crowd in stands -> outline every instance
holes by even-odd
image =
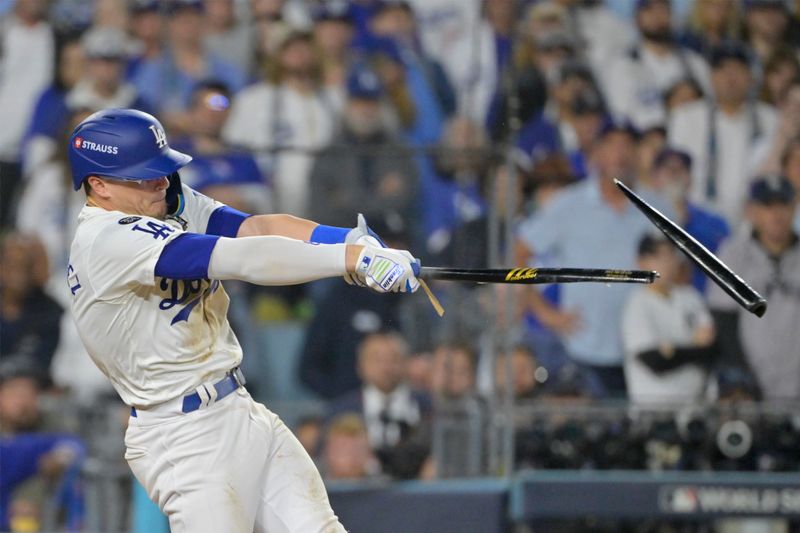
[[[439,320],[422,297],[371,294],[335,279],[300,288],[257,288],[225,282],[232,297],[231,320],[249,358],[258,325],[270,319],[294,319],[307,327],[296,378],[326,406],[295,428],[326,476],[342,480],[448,476],[430,455],[436,408],[446,404],[485,415],[488,403],[509,392],[519,402],[625,399],[645,406],[716,401],[733,378],[751,400],[800,401],[800,3],[792,0],[238,0],[0,0],[0,223],[2,227],[2,361],[9,368],[0,380],[0,408],[6,410],[6,389],[21,379],[86,403],[109,397],[109,385],[87,358],[69,315],[68,252],[84,193],[72,191],[65,144],[73,127],[91,113],[109,107],[133,107],[156,115],[167,128],[171,146],[195,158],[182,173],[184,184],[249,213],[282,212],[350,228],[360,211],[388,244],[412,250],[426,264],[478,268],[505,264],[659,270],[661,278],[650,286],[579,284],[533,288],[433,284],[448,312]],[[662,238],[612,183],[615,178],[627,183],[726,262],[770,302],[764,319],[748,314]],[[4,414],[0,444],[12,446],[20,435],[42,435],[41,452],[47,458],[70,444],[72,461],[83,453],[79,442],[13,424]],[[16,501],[4,478],[0,493],[0,528]]]

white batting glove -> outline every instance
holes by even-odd
[[[355,244],[375,247],[376,248],[386,248],[386,246],[374,233],[370,231],[363,214],[359,213],[357,219],[357,226],[348,233],[345,240],[345,244]],[[344,279],[348,284],[363,287],[367,286],[365,279],[361,277],[356,273],[348,273],[344,275]],[[409,253],[410,261],[415,261]]]
[[[377,292],[415,292],[419,287],[419,282],[416,277],[419,268],[418,264],[411,254],[407,252],[388,248],[381,248],[367,245],[363,248],[356,265],[356,275],[365,282],[366,286]]]

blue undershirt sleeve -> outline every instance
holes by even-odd
[[[335,244],[344,243],[347,235],[351,229],[324,225],[318,225],[313,231],[310,237],[310,242],[321,244]]]
[[[208,268],[211,255],[219,236],[190,233],[184,233],[166,244],[161,253],[155,267],[155,276],[173,279],[203,279],[208,277]]]
[[[250,215],[227,206],[222,206],[211,213],[207,225],[206,234],[226,237],[235,238],[241,225]]]

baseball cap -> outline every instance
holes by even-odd
[[[189,9],[201,12],[205,9],[202,0],[171,0],[166,3],[166,11],[168,15],[172,15],[180,11]]]
[[[758,176],[751,184],[750,191],[750,201],[761,204],[782,203],[787,204],[792,202],[795,197],[795,189],[785,176],[777,175]]]
[[[570,110],[577,116],[604,114],[605,112],[605,107],[601,98],[595,90],[584,90],[577,94],[574,99],[570,102]]]
[[[126,34],[122,31],[118,29],[105,27],[100,27],[91,29],[85,33],[81,40],[86,56],[90,58],[123,59],[129,55],[129,45]]]
[[[371,69],[364,65],[357,65],[348,72],[347,83],[347,93],[352,98],[376,100],[380,98],[382,94],[382,89],[380,81],[376,73]]]
[[[671,159],[675,158],[679,159],[686,168],[690,170],[692,166],[692,159],[690,154],[682,150],[672,147],[666,147],[659,152],[655,158],[653,164],[654,168],[659,168]]]
[[[741,43],[730,41],[716,47],[711,51],[710,60],[709,62],[712,68],[717,68],[722,65],[722,63],[728,60],[732,60],[737,61],[749,67],[750,61],[750,57],[748,51]]]
[[[605,121],[598,134],[598,140],[602,139],[612,133],[620,132],[628,134],[635,141],[640,138],[640,133],[638,129],[633,126],[633,124],[628,121],[620,121],[609,118]]]
[[[344,0],[331,0],[318,4],[314,7],[311,14],[314,22],[325,21],[341,21],[353,23],[353,11],[348,1]]]

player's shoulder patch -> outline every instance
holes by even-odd
[[[131,224],[136,222],[142,219],[142,217],[138,216],[130,216],[122,218],[118,221],[118,224],[123,225]]]

